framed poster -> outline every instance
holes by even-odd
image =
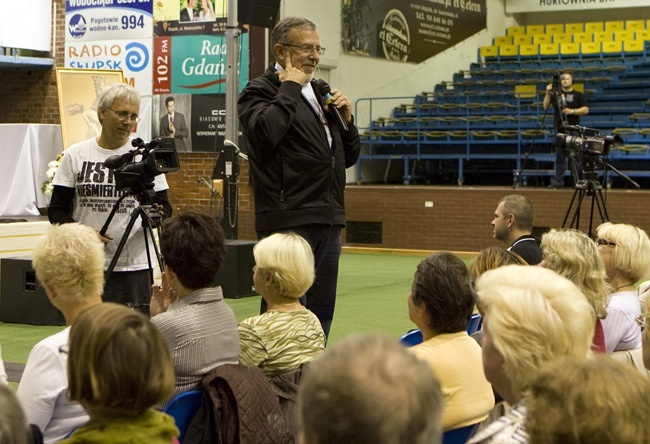
[[[98,118],[97,111],[99,94],[106,88],[116,83],[124,83],[123,71],[119,70],[104,70],[57,68],[56,72],[62,137],[64,150],[75,143],[97,136],[101,133],[101,125]]]

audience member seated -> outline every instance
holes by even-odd
[[[637,322],[640,326],[643,333],[642,345],[643,349],[643,364],[646,369],[650,370],[650,328],[648,328],[648,318],[650,318],[650,299],[646,299],[644,303],[643,309],[643,313],[637,318]]]
[[[631,367],[621,364],[603,356],[597,356],[592,359],[563,359],[553,363],[543,370],[532,383],[527,401],[528,414],[526,426],[530,435],[530,444],[577,444],[588,443],[611,444],[634,444],[646,442],[650,439],[650,423],[646,415],[650,409],[650,382]]]
[[[153,286],[150,310],[153,324],[157,327],[167,341],[174,368],[176,382],[173,396],[197,387],[202,378],[215,367],[226,363],[237,364],[239,359],[239,340],[235,315],[230,307],[226,304],[220,287],[214,287],[215,277],[225,258],[226,247],[222,229],[213,217],[195,212],[187,212],[164,221],[160,237],[160,249],[164,259],[164,267],[161,286]]]
[[[539,265],[554,271],[570,280],[579,287],[590,303],[596,315],[593,343],[594,351],[606,353],[606,341],[601,320],[606,318],[607,314],[606,308],[609,290],[606,280],[605,266],[596,243],[584,233],[571,229],[552,230],[542,236],[541,244],[545,259]]]
[[[475,435],[468,443],[526,443],[528,439],[525,423],[526,414],[525,399],[531,384],[543,365],[565,356],[583,360],[591,355],[591,345],[594,333],[595,315],[591,306],[578,287],[567,279],[550,270],[538,267],[509,265],[486,272],[475,282],[479,302],[485,311],[483,351],[483,364],[486,377],[512,408],[503,416]]]
[[[85,444],[102,443],[123,444],[132,443],[165,444],[178,443],[179,432],[172,417],[153,409],[154,405],[167,399],[174,388],[174,373],[166,343],[162,336],[145,315],[116,303],[106,303],[89,308],[81,313],[71,328],[69,346],[68,374],[70,398],[84,406],[91,419],[60,443],[65,444]]]
[[[5,384],[7,384],[7,376],[3,360],[1,354],[1,346],[0,348],[0,385]]]
[[[486,380],[482,367],[481,346],[467,334],[468,322],[472,314],[475,298],[472,290],[468,271],[465,263],[451,253],[444,252],[432,255],[422,261],[417,267],[408,300],[409,318],[422,332],[423,342],[408,349],[429,364],[440,381],[445,403],[442,426],[445,431],[477,423],[485,419],[494,406],[494,397],[490,383]]]
[[[67,398],[68,383],[66,365],[68,356],[60,350],[67,346],[70,329],[80,312],[89,307],[102,303],[101,294],[104,283],[104,246],[95,230],[85,225],[73,223],[61,225],[54,225],[35,247],[32,261],[37,277],[42,284],[49,300],[64,316],[67,326],[64,330],[40,341],[30,352],[17,392],[28,422],[37,426],[43,433],[45,443],[56,443],[89,419],[82,405]]]
[[[614,224],[607,222],[597,227],[598,249],[604,261],[607,275],[607,280],[612,290],[607,308],[607,318],[602,321],[604,330],[607,352],[636,349],[641,347],[641,331],[635,319],[640,315],[640,304],[638,294],[635,288],[635,283],[648,277],[650,270],[650,241],[646,233],[642,229],[626,224]]]
[[[438,381],[428,365],[416,357],[394,339],[378,334],[365,335],[355,334],[345,338],[315,360],[301,382],[298,401],[300,421],[302,425],[301,444],[345,443],[350,444],[394,444],[398,443],[427,444],[440,442],[443,400]]]
[[[31,439],[31,433],[27,425],[24,413],[14,392],[5,384],[0,384],[0,444],[26,444],[40,441],[35,441]]]
[[[251,366],[260,367],[269,378],[297,368],[322,353],[325,347],[325,335],[316,315],[300,304],[299,298],[311,287],[314,279],[314,257],[310,246],[302,237],[294,233],[276,233],[259,241],[255,246],[253,252],[256,264],[253,270],[253,280],[255,289],[267,303],[269,309],[265,313],[244,320],[239,324],[240,350],[240,363]]]
[[[527,265],[527,262],[515,252],[499,247],[489,247],[481,250],[468,267],[471,279],[475,280],[486,271],[507,265]]]
[[[535,214],[533,205],[525,196],[519,195],[508,195],[501,199],[494,214],[494,218],[491,223],[494,228],[493,237],[497,240],[501,241],[509,245],[508,250],[512,251],[520,256],[530,265],[537,265],[542,259],[542,252],[536,240],[532,235]]]

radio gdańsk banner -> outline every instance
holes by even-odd
[[[387,59],[395,61],[419,63],[428,59],[486,28],[487,14],[485,0],[343,0],[342,12],[343,50],[349,54]]]
[[[152,10],[154,0],[66,0],[66,41],[88,41],[126,39],[149,38],[152,36],[153,22]]]
[[[576,10],[607,9],[624,8],[647,6],[644,1],[638,0],[506,0],[506,14],[516,13],[539,12],[558,12]]]

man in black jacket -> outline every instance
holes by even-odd
[[[277,61],[262,75],[250,81],[243,91],[238,104],[239,119],[249,147],[250,173],[253,186],[256,216],[255,227],[260,238],[279,231],[293,231],[304,237],[312,247],[316,264],[316,279],[305,297],[305,305],[317,315],[327,336],[333,319],[341,244],[341,230],[345,224],[344,191],[346,179],[345,169],[355,164],[359,155],[360,145],[358,131],[354,125],[350,100],[339,90],[331,89],[331,97],[322,95],[313,76],[325,48],[321,48],[318,31],[311,21],[298,17],[287,17],[277,24],[271,33],[271,45]],[[339,113],[347,128],[336,119],[335,112]]]
[[[493,234],[494,238],[510,245],[507,249],[517,254],[521,257],[530,265],[537,265],[542,261],[543,257],[542,251],[536,240],[532,235],[535,214],[533,204],[524,196],[515,194],[506,196],[500,200],[491,223],[494,228]]]

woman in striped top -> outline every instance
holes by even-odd
[[[268,304],[268,312],[246,319],[239,324],[240,347],[240,363],[261,368],[269,378],[298,368],[324,351],[325,343],[325,336],[318,318],[301,304],[299,298],[304,295],[314,281],[314,258],[309,244],[300,236],[294,233],[276,233],[258,242],[254,249],[255,264],[253,278],[255,289]]]

